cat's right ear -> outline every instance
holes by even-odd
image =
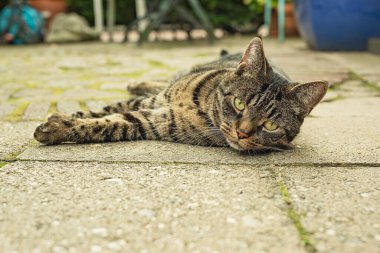
[[[269,66],[265,57],[264,52],[262,39],[259,37],[254,37],[250,42],[246,50],[243,55],[241,60],[236,71],[236,74],[241,75],[246,73],[257,76],[262,75],[260,76],[264,77],[268,74]]]
[[[317,82],[312,82],[299,84],[295,84],[289,85],[288,89],[288,93],[291,97],[291,98],[295,100],[306,113],[306,115],[310,113],[313,108],[320,102],[326,93],[328,88],[328,83],[325,81],[315,81]]]

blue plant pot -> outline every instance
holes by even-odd
[[[380,0],[295,0],[295,9],[298,26],[301,35],[310,47],[314,49],[325,50],[367,50],[367,45],[369,37],[380,37]]]

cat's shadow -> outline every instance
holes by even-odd
[[[272,154],[288,152],[294,150],[295,148],[294,146],[290,145],[280,148],[270,148],[259,150],[251,150],[241,151],[237,151],[238,154],[242,156],[267,156]]]

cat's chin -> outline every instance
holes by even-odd
[[[291,145],[286,145],[279,147],[275,147],[265,146],[254,148],[249,149],[241,147],[238,143],[227,139],[227,141],[230,147],[238,151],[243,152],[251,152],[249,151],[258,152],[280,152],[289,149],[293,148],[292,147]]]
[[[232,148],[239,151],[248,151],[248,150],[240,146],[237,142],[231,141],[227,139],[227,141],[231,148]]]

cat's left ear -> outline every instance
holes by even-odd
[[[246,73],[258,76],[266,77],[270,67],[265,57],[264,52],[262,39],[259,37],[254,37],[250,42],[246,50],[243,55],[241,60],[236,71],[237,74],[240,75]]]
[[[326,93],[326,92],[328,88],[328,83],[324,81],[318,81],[316,82],[312,82],[308,83],[298,84],[291,85],[288,90],[290,96],[298,102],[303,110],[306,114],[305,116],[310,113],[315,106],[320,102]]]

